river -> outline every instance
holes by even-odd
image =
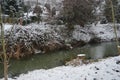
[[[47,69],[55,67],[64,65],[65,61],[70,60],[71,60],[77,56],[77,54],[86,54],[86,58],[89,59],[98,59],[108,57],[119,55],[117,53],[116,45],[115,42],[103,42],[105,43],[89,44],[85,45],[85,46],[80,48],[80,47],[72,49],[73,50],[66,50],[58,51],[46,54],[37,54],[30,57],[24,58],[26,59],[16,60],[12,59],[10,60],[9,69],[8,76],[11,77],[17,76],[22,73],[28,73],[26,72],[38,69]],[[2,77],[3,71],[3,66],[4,65],[0,64],[0,77]]]

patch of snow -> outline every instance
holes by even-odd
[[[74,29],[72,36],[74,37],[72,38],[78,41],[83,40],[81,41],[89,42],[91,38],[91,37],[88,32],[88,30],[85,26],[84,28],[78,25],[75,26],[75,31]]]
[[[4,30],[6,30],[10,29],[13,25],[9,24],[3,24]]]
[[[33,15],[33,11],[32,11],[28,13],[28,16],[27,13],[24,13],[24,15],[29,17],[34,16],[36,16],[35,12]]]
[[[94,37],[100,38],[102,41],[112,41],[110,40],[115,39],[114,28],[113,29],[113,24],[100,24],[98,23],[97,25],[93,25],[90,29],[89,31],[91,31],[89,32],[94,34]],[[119,36],[120,38],[120,34],[118,33],[120,33],[120,29],[117,29],[118,38]],[[120,26],[119,25],[119,27],[120,27]]]
[[[45,5],[45,3],[48,3],[52,6],[54,6],[58,3],[60,3],[64,0],[38,0],[38,4],[39,3],[43,5]],[[36,5],[37,1],[35,0],[24,0],[25,4],[28,4],[28,1],[30,5]]]

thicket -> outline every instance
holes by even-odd
[[[112,16],[110,15],[112,15],[110,3],[110,0],[106,0],[105,0],[106,6],[105,4],[104,14],[103,14],[106,18],[108,22],[112,22]],[[120,23],[120,5],[118,0],[111,0],[112,1],[114,10],[116,22],[119,23]]]
[[[1,1],[2,9],[2,13],[5,14],[10,15],[8,16],[13,17],[14,15],[14,17],[18,16],[18,17],[23,15],[24,9],[24,2],[20,0],[19,1],[19,2],[16,0],[3,0]]]
[[[60,19],[63,20],[64,23],[67,23],[68,26],[75,24],[79,24],[79,25],[83,26],[87,23],[90,23],[94,17],[94,12],[95,6],[94,8],[95,0],[64,0],[63,3],[63,11],[62,9]]]

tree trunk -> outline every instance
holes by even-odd
[[[2,18],[1,13],[2,15],[1,6],[0,4],[0,21],[1,31],[2,43],[3,52],[4,60],[4,80],[8,80],[7,72],[8,70],[7,61],[7,57],[6,53],[5,44],[4,33],[4,29],[2,23]]]
[[[119,49],[119,43],[117,33],[117,28],[115,24],[115,14],[113,4],[114,3],[110,0],[109,0],[111,5],[112,17],[113,22],[114,26],[113,24],[115,36],[117,48],[118,50],[119,55],[120,53],[120,49],[119,51],[120,47]]]

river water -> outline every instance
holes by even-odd
[[[26,72],[31,71],[37,69],[47,69],[55,67],[64,65],[65,61],[71,60],[77,56],[77,54],[86,54],[86,58],[89,59],[98,59],[108,57],[114,56],[118,55],[115,42],[103,42],[105,43],[90,44],[84,45],[86,46],[79,48],[81,47],[76,48],[72,50],[68,50],[58,51],[50,53],[44,54],[37,54],[27,58],[19,60],[10,60],[9,69],[8,76],[11,77],[16,76],[22,73],[28,73]],[[3,66],[4,65],[0,64],[0,77],[2,77],[3,71]]]

